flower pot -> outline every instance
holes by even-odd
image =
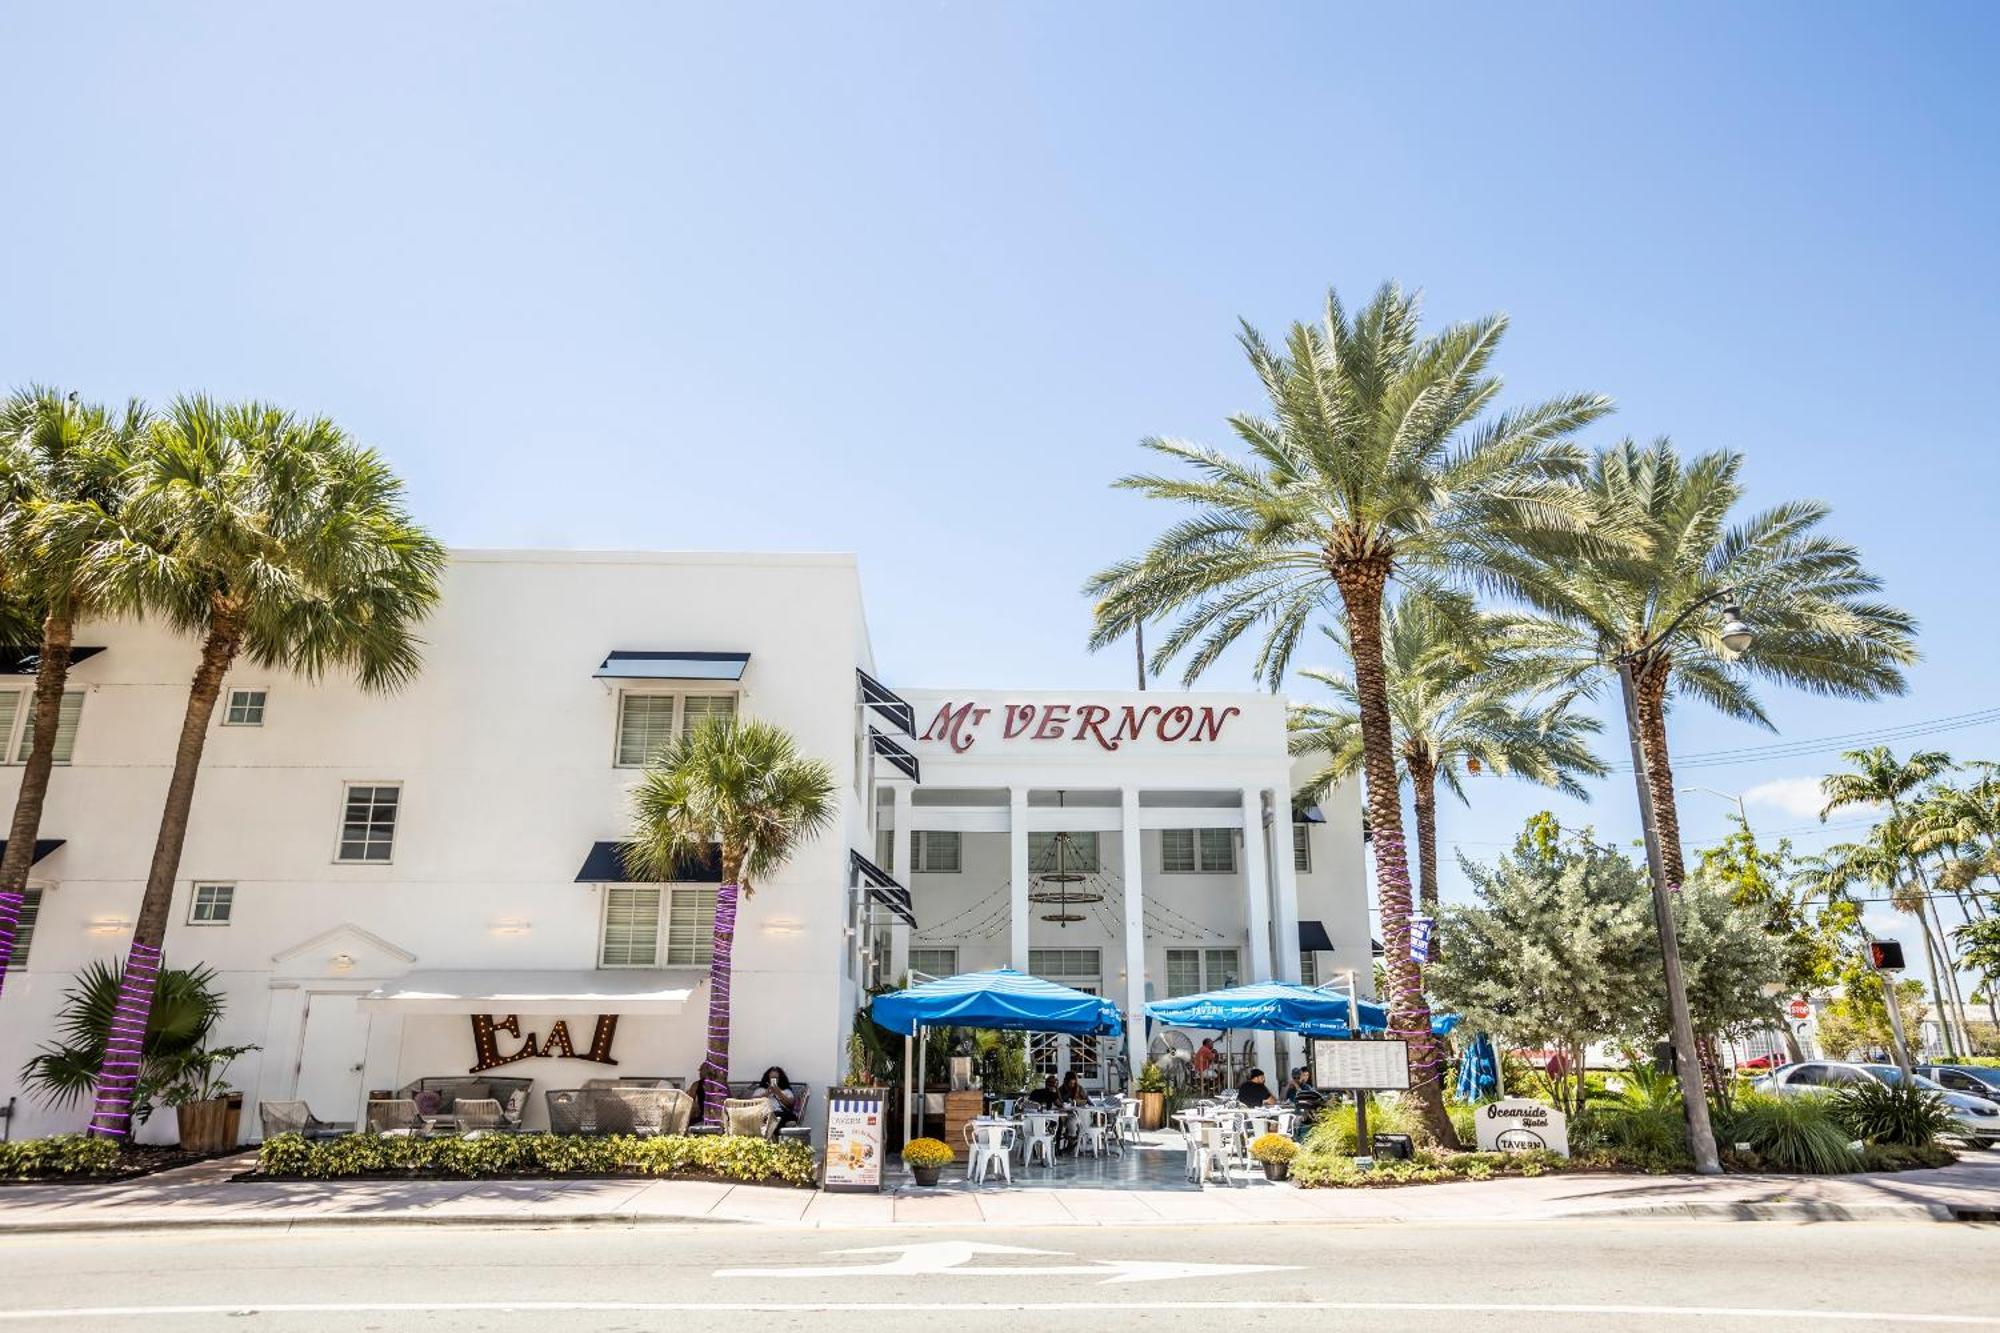
[[[937,1166],[922,1166],[912,1165],[910,1168],[915,1182],[918,1186],[931,1187],[938,1184],[941,1167]]]
[[[207,1153],[220,1152],[230,1146],[228,1134],[228,1102],[226,1098],[216,1098],[205,1101],[185,1103],[175,1108],[181,1148],[190,1152]]]
[[[1145,1130],[1156,1130],[1163,1127],[1166,1121],[1165,1092],[1139,1092],[1140,1110],[1140,1127]]]
[[[1282,1182],[1288,1180],[1291,1165],[1291,1161],[1267,1161],[1261,1163],[1266,1179],[1272,1182]]]

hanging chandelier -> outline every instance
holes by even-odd
[[[1091,882],[1089,874],[1083,870],[1083,861],[1070,832],[1060,831],[1054,835],[1047,869],[1033,874],[1028,898],[1030,903],[1056,909],[1042,914],[1041,919],[1064,927],[1087,919],[1086,915],[1074,909],[1102,902],[1106,894]],[[1066,793],[1058,792],[1059,809],[1066,803]]]

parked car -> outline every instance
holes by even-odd
[[[1782,1095],[1830,1093],[1871,1080],[1893,1086],[1898,1085],[1904,1076],[1895,1065],[1813,1061],[1784,1067],[1752,1084],[1757,1091]],[[1980,1148],[1990,1148],[2000,1143],[2000,1101],[1952,1090],[1921,1074],[1913,1074],[1914,1083],[1943,1097],[1958,1125],[1958,1136]]]
[[[1947,1089],[1993,1100],[2000,1100],[2000,1068],[1947,1064],[1921,1064],[1914,1067],[1915,1073],[1928,1077]]]

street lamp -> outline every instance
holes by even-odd
[[[1634,677],[1636,668],[1650,664],[1653,652],[1667,642],[1695,612],[1734,593],[1724,588],[1692,602],[1657,637],[1616,657],[1648,862],[1656,925],[1660,937],[1671,1022],[1671,1039],[1681,1088],[1691,1150],[1698,1174],[1721,1174],[1699,1067],[1670,897],[1680,886],[1666,883],[1647,762],[1642,742]],[[1733,601],[1724,607],[1723,645],[1732,655],[1745,651],[1754,639],[1754,632],[1743,620],[1740,608]]]

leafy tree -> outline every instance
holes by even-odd
[[[1573,1113],[1584,1105],[1584,1052],[1591,1043],[1631,1037],[1653,1023],[1658,951],[1647,876],[1625,856],[1592,843],[1587,829],[1579,839],[1558,839],[1553,820],[1544,816],[1523,834],[1512,853],[1490,868],[1459,858],[1478,900],[1478,906],[1446,906],[1440,915],[1440,953],[1428,978],[1440,1005],[1460,1014],[1472,1028],[1493,1032],[1511,1043],[1556,1047],[1567,1056],[1569,1077],[1551,1080],[1558,1102]]]
[[[23,1085],[46,1105],[65,1109],[95,1091],[121,987],[122,968],[101,960],[86,966],[63,996],[55,1021],[56,1039],[43,1045],[24,1065],[20,1075]],[[163,967],[146,1027],[134,1106],[135,1119],[145,1122],[161,1092],[175,1081],[189,1061],[205,1050],[208,1038],[223,1013],[225,1001],[216,988],[216,973],[205,967],[175,969]]]
[[[1842,937],[1852,930],[1856,915],[1853,904],[1836,901],[1813,909],[1811,892],[1798,885],[1791,842],[1782,839],[1774,851],[1762,848],[1746,820],[1732,815],[1735,827],[1718,845],[1700,851],[1695,878],[1726,892],[1733,903],[1756,914],[1766,935],[1777,945],[1779,964],[1778,980],[1793,994],[1805,994],[1832,985],[1838,976]],[[1805,1056],[1783,1012],[1781,1000],[1767,1002],[1792,1060],[1801,1061]]]
[[[1498,315],[1423,336],[1418,299],[1387,284],[1353,316],[1331,292],[1321,322],[1295,322],[1281,351],[1245,325],[1240,340],[1268,400],[1268,414],[1239,413],[1229,423],[1249,457],[1182,441],[1149,438],[1144,445],[1185,470],[1181,475],[1135,475],[1119,484],[1191,510],[1139,557],[1111,565],[1086,585],[1095,603],[1092,648],[1121,639],[1147,618],[1177,617],[1152,659],[1155,672],[1187,652],[1184,679],[1193,681],[1253,628],[1260,636],[1253,670],[1268,686],[1278,687],[1302,637],[1338,594],[1351,656],[1393,1028],[1409,1041],[1414,1097],[1431,1138],[1448,1146],[1456,1143],[1442,1095],[1443,1049],[1433,1036],[1422,974],[1410,951],[1412,906],[1382,634],[1384,604],[1392,577],[1419,587],[1480,574],[1491,548],[1538,524],[1584,525],[1590,512],[1568,479],[1582,464],[1568,437],[1611,409],[1602,396],[1577,395],[1492,414],[1501,385],[1489,368],[1507,324]]]
[[[180,399],[153,425],[137,448],[124,534],[103,544],[107,602],[113,609],[157,615],[201,644],[121,987],[121,1007],[138,1016],[149,1010],[206,738],[225,674],[239,657],[313,681],[334,669],[349,671],[365,690],[393,690],[414,677],[421,664],[416,628],[437,600],[446,553],[404,510],[402,484],[377,454],[354,443],[331,420],[298,417],[262,402],[226,405],[200,397]],[[98,1086],[91,1133],[123,1138],[140,1065],[136,1031],[114,1028]]]
[[[1845,1057],[1857,1054],[1868,1056],[1893,1049],[1893,1029],[1883,995],[1882,977],[1857,957],[1846,960],[1840,976],[1841,995],[1822,1008],[1817,1021],[1818,1044],[1831,1056]],[[1898,981],[1896,992],[1904,1021],[1914,1031],[1928,1013],[1923,983],[1912,979]]]
[[[0,407],[0,628],[6,645],[37,642],[35,687],[30,702],[30,742],[0,864],[0,987],[4,981],[53,768],[60,710],[68,676],[76,623],[105,609],[102,556],[114,544],[124,517],[131,444],[147,425],[146,409],[134,402],[120,416],[47,387],[13,393]]]
[[[1576,775],[1599,776],[1606,771],[1587,743],[1602,725],[1560,704],[1536,708],[1529,698],[1539,686],[1541,664],[1531,655],[1511,650],[1513,618],[1476,612],[1467,598],[1418,594],[1400,599],[1386,615],[1383,638],[1389,706],[1398,741],[1399,772],[1412,788],[1417,837],[1420,900],[1426,912],[1435,913],[1439,897],[1436,805],[1438,784],[1465,802],[1464,776],[1489,769],[1589,799]],[[1300,707],[1292,717],[1292,752],[1326,756],[1300,794],[1315,800],[1333,785],[1360,773],[1364,758],[1357,691],[1350,676],[1334,670],[1304,670],[1301,675],[1328,686],[1338,703]],[[1323,631],[1344,657],[1351,657],[1344,633],[1329,626]]]
[[[1790,502],[1730,523],[1743,494],[1740,454],[1713,451],[1685,461],[1668,440],[1643,447],[1629,440],[1598,454],[1588,485],[1600,513],[1596,524],[1630,538],[1613,545],[1544,526],[1493,559],[1491,575],[1558,627],[1540,647],[1569,658],[1571,687],[1594,698],[1616,675],[1619,656],[1633,653],[1640,744],[1646,761],[1666,878],[1677,885],[1685,878],[1666,719],[1673,698],[1691,697],[1736,718],[1771,725],[1751,686],[1760,679],[1833,697],[1870,698],[1904,691],[1903,667],[1915,660],[1914,622],[1905,612],[1873,599],[1880,581],[1863,566],[1858,550],[1818,531],[1829,510],[1816,502]],[[1736,657],[1721,643],[1721,617],[1692,614],[1730,590],[1752,622],[1757,637],[1750,652]]]
[[[1995,1027],[2000,1030],[2000,1007],[1996,1007],[1996,991],[2000,991],[2000,917],[1987,917],[1959,927],[1954,934],[1961,947],[1960,957],[1964,965],[1978,971],[1984,979],[1984,998]]]
[[[1728,885],[1696,875],[1674,896],[1673,907],[1689,1009],[1698,1041],[1711,1057],[1704,1060],[1711,1092],[1727,1100],[1729,1083],[1711,1055],[1717,1040],[1756,1028],[1768,1028],[1775,1020],[1781,1029],[1785,1026],[1763,987],[1784,980],[1785,959],[1782,939],[1769,933],[1761,910],[1735,902]],[[1655,991],[1654,1034],[1665,1039],[1671,1029],[1662,967],[1647,966]]]
[[[837,812],[833,771],[821,760],[801,757],[790,734],[769,722],[717,718],[685,731],[645,772],[633,797],[633,840],[628,844],[627,861],[635,878],[662,882],[681,877],[676,868],[717,850],[721,875],[713,923],[710,967],[708,1045],[701,1068],[702,1096],[708,1118],[716,1119],[728,1094],[733,944],[739,900],[753,897],[755,883],[777,872],[803,844],[831,825]]]

